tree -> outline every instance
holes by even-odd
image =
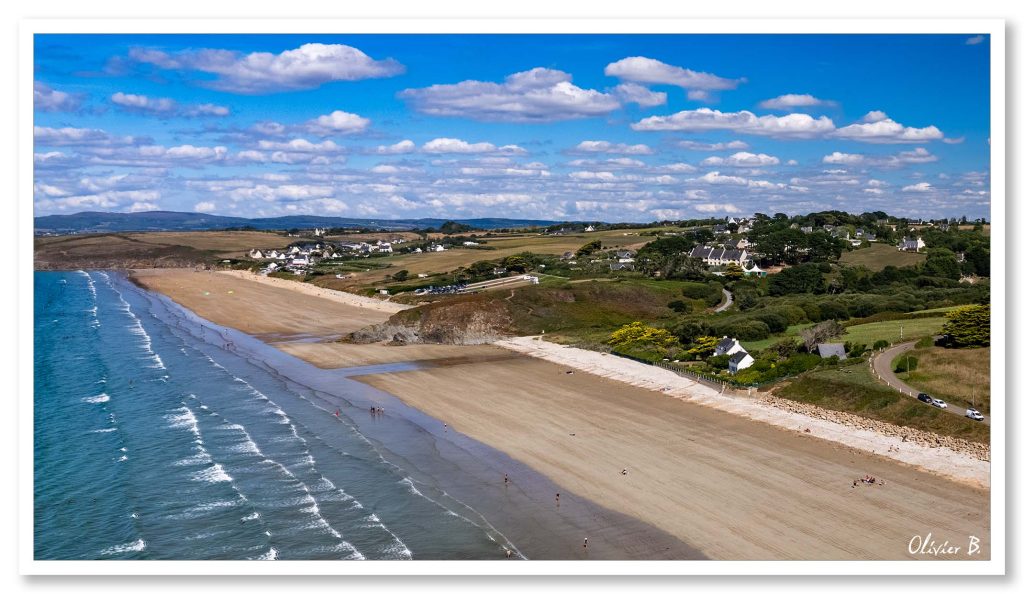
[[[725,278],[732,280],[738,280],[743,278],[744,274],[742,267],[735,263],[731,263],[726,266],[724,273]]]
[[[510,271],[517,272],[524,272],[529,268],[529,263],[526,258],[521,255],[513,255],[505,258],[503,262],[505,267]]]
[[[948,249],[944,248],[936,248],[929,251],[926,261],[922,267],[922,272],[930,276],[937,276],[956,280],[960,278],[961,274],[961,267],[954,253]]]
[[[600,240],[595,240],[585,244],[578,249],[576,253],[576,257],[578,258],[592,255],[598,251],[602,248],[602,244]]]
[[[439,229],[441,233],[449,235],[451,234],[469,231],[473,228],[468,225],[451,221],[447,221],[441,225]]]
[[[699,358],[703,358],[713,354],[718,343],[718,339],[712,336],[702,336],[697,338],[696,338],[688,353]]]
[[[817,345],[832,339],[840,337],[844,332],[844,328],[835,320],[826,320],[810,328],[804,329],[800,331],[801,339],[802,337],[806,351],[811,352]]]
[[[614,346],[630,347],[639,346],[651,346],[665,348],[678,345],[678,339],[667,330],[650,326],[641,322],[634,322],[625,325],[612,333],[608,343]]]
[[[769,294],[775,296],[797,293],[820,293],[825,289],[824,277],[816,264],[803,264],[787,268],[769,278]]]
[[[399,282],[407,280],[409,276],[409,271],[404,269],[398,271],[391,276],[395,281],[399,281]]]
[[[990,305],[971,305],[959,308],[947,313],[947,321],[941,331],[949,337],[945,344],[952,348],[971,348],[988,346],[990,342]]]

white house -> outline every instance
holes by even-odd
[[[465,241],[461,244],[464,246],[471,247],[475,246],[479,246],[478,242],[469,241]]]
[[[922,238],[913,239],[904,237],[901,243],[897,248],[901,251],[918,252],[927,246]]]
[[[595,229],[593,225],[588,225],[585,229],[584,231],[587,232],[591,232],[595,231]]]
[[[382,243],[379,247],[379,251],[383,253],[392,253],[393,249],[391,243]]]
[[[249,253],[249,257],[256,259],[264,259],[265,257],[264,253],[258,249],[252,249]]]
[[[732,355],[729,360],[729,370],[731,374],[734,374],[741,370],[752,366],[755,362],[754,358],[748,353],[746,351],[740,350]]]
[[[715,356],[726,355],[726,354],[731,355],[738,352],[744,351],[744,350],[739,341],[724,335],[715,348]]]
[[[445,249],[443,245],[437,245],[432,247],[432,251],[437,252],[441,252],[445,251]]]
[[[706,246],[698,246],[693,248],[688,257],[700,259],[710,266],[720,266],[733,263],[743,266],[750,257],[746,250],[740,249],[714,248]]]

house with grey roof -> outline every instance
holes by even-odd
[[[844,344],[840,343],[819,343],[817,346],[819,356],[823,358],[829,358],[834,356],[841,360],[846,360],[847,356]]]
[[[910,238],[904,237],[898,248],[900,251],[919,252],[926,247],[924,240],[921,238]]]
[[[729,360],[729,373],[734,374],[743,369],[750,367],[755,363],[755,360],[748,352],[741,350],[732,355]]]
[[[715,349],[715,356],[726,355],[726,354],[730,355],[744,350],[740,343],[737,339],[731,338],[727,336],[723,336],[716,346]]]

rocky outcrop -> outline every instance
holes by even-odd
[[[395,314],[385,322],[364,328],[349,335],[345,341],[359,344],[382,342],[394,344],[433,343],[438,344],[470,345],[491,343],[511,335],[512,321],[507,304],[501,301],[454,300],[430,304]]]

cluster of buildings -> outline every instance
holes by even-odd
[[[877,241],[876,235],[862,228],[856,228],[852,236],[848,228],[843,226],[835,226],[827,224],[819,228],[811,226],[798,226],[795,222],[790,228],[798,229],[804,233],[809,234],[815,232],[823,232],[829,234],[831,237],[849,242],[854,247],[859,247],[864,242],[872,242]]]
[[[280,250],[264,250],[257,248],[250,250],[248,254],[250,258],[263,261],[270,260],[261,272],[265,274],[281,270],[288,270],[294,272],[301,272],[324,258],[333,258],[337,256],[334,247],[329,244],[316,243],[302,246],[296,245]]]
[[[332,243],[325,242],[311,243],[298,243],[282,249],[268,249],[254,248],[248,252],[248,256],[254,260],[267,261],[261,272],[265,274],[281,270],[285,270],[295,273],[302,273],[318,262],[327,259],[339,258],[345,256],[367,256],[373,253],[392,253],[394,249],[393,244],[404,243],[404,239],[399,238],[388,241]],[[326,229],[314,229],[314,235],[321,236],[326,233]]]

